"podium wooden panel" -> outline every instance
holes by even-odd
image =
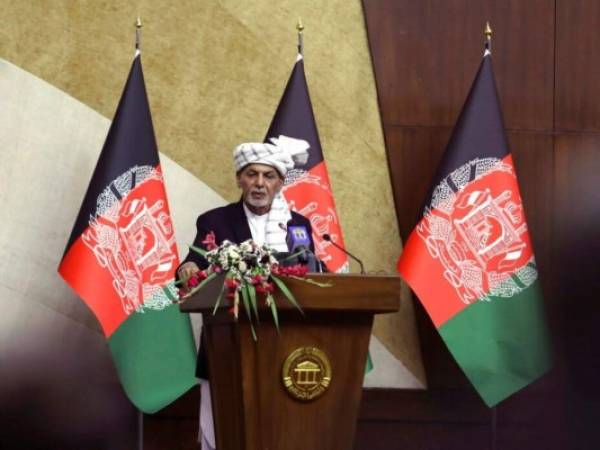
[[[303,308],[304,316],[290,305],[280,292],[275,295],[280,317],[280,335],[276,330],[269,311],[263,306],[259,308],[260,324],[255,327],[259,341],[253,341],[249,324],[242,308],[237,324],[229,312],[230,304],[225,304],[213,316],[212,311],[223,280],[215,279],[192,298],[181,305],[181,312],[202,312],[207,349],[217,448],[221,450],[326,450],[352,449],[369,341],[374,314],[396,312],[400,304],[400,280],[397,276],[315,275],[309,276],[316,281],[332,283],[332,287],[323,288],[285,277],[285,282]],[[327,355],[331,364],[331,381],[327,390],[319,397],[310,401],[297,400],[286,391],[282,379],[282,369],[285,360],[295,349],[306,346],[319,348]]]

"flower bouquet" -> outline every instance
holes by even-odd
[[[276,303],[273,294],[276,287],[282,292],[287,300],[302,313],[302,309],[282,279],[282,276],[294,278],[323,287],[329,287],[329,284],[318,283],[305,277],[307,270],[306,266],[299,265],[284,267],[276,259],[274,250],[265,245],[260,246],[250,239],[237,245],[225,239],[220,245],[216,245],[214,232],[210,232],[202,243],[206,246],[206,250],[195,246],[190,246],[191,250],[203,256],[209,264],[207,268],[198,272],[187,279],[179,281],[186,286],[179,289],[179,303],[190,297],[201,289],[210,281],[220,274],[224,274],[224,283],[214,307],[213,314],[215,314],[222,301],[223,296],[232,300],[233,305],[230,311],[237,320],[241,302],[250,323],[253,339],[257,339],[254,327],[254,321],[259,322],[258,306],[259,296],[263,296],[265,304],[270,309],[275,326],[279,332],[279,322]],[[296,256],[292,254],[289,258]]]

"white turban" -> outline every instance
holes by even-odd
[[[277,138],[270,138],[271,143],[243,143],[236,147],[233,154],[236,173],[249,164],[265,164],[273,167],[285,178],[288,170],[292,169],[297,165],[304,165],[308,160],[308,149],[310,146],[307,141],[281,135]]]

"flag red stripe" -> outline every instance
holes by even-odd
[[[422,239],[413,231],[403,249],[402,256],[399,261],[397,269],[400,274],[407,282],[425,307],[437,329],[453,316],[463,310],[467,305],[461,301],[452,287],[444,278],[444,266],[431,257]]]
[[[88,306],[96,316],[99,321],[107,339],[128,317],[121,304],[121,300],[112,285],[113,279],[109,271],[101,267],[92,251],[87,247],[80,237],[71,245],[59,267],[59,272],[63,278]]]
[[[317,257],[326,263],[330,271],[338,271],[347,261],[347,256],[338,249],[320,237],[324,234],[329,234],[335,243],[344,247],[344,242],[327,171],[326,163],[322,161],[310,169],[302,179],[284,188],[284,195],[291,209],[300,213],[309,219],[313,228],[313,235]]]
[[[158,208],[158,216],[152,216],[158,221],[155,225],[163,229],[166,238],[172,234],[172,228],[160,164],[155,168],[159,178],[153,178],[143,181],[128,193],[119,203],[122,208],[117,224],[103,216],[97,218],[98,223],[109,224],[120,229],[117,248],[118,254],[94,241],[95,231],[88,225],[67,251],[59,267],[59,273],[96,315],[107,338],[127,319],[128,315],[123,304],[123,300],[114,286],[116,282],[108,266],[103,267],[95,253],[83,240],[83,236],[88,236],[89,244],[102,253],[101,259],[118,275],[120,288],[130,287],[137,281],[138,296],[135,300],[144,303],[142,283],[148,283],[166,285],[173,277],[174,271],[179,262],[174,238],[167,252],[165,263],[169,267],[163,272],[153,271],[154,265],[148,271],[138,267],[139,273],[133,274],[131,260],[127,268],[127,259],[132,257],[129,247],[125,249],[123,233],[130,225],[134,215],[143,216],[137,223],[148,226],[149,217],[142,212],[135,210],[135,205],[145,205],[147,213],[151,208]],[[153,252],[148,254],[155,255],[158,244],[150,241],[157,236],[145,234],[140,242],[141,248],[136,249]],[[149,251],[144,245],[154,245]],[[134,307],[128,302],[127,306],[130,310]],[[137,278],[129,279],[132,275]]]
[[[425,218],[423,218],[410,235],[399,261],[397,269],[401,275],[407,282],[423,304],[435,325],[438,328],[469,305],[463,302],[455,289],[447,279],[444,274],[446,270],[441,260],[445,255],[433,257],[423,239],[416,230],[425,224]],[[496,195],[506,191],[511,191],[512,197],[517,203],[521,203],[520,195],[516,177],[503,173],[495,173],[489,176],[481,177],[468,184],[464,190],[475,191],[490,191]],[[529,233],[525,232],[520,237],[526,245],[519,257],[520,261],[527,261],[533,254],[532,245],[530,241]],[[514,167],[511,156],[507,155],[502,161]],[[489,293],[489,285],[484,292]],[[432,213],[437,213],[436,208]]]

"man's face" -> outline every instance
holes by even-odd
[[[263,214],[269,211],[273,199],[283,186],[284,181],[276,169],[270,166],[261,164],[250,164],[244,168],[236,175],[238,187],[242,188],[242,195],[244,201],[250,210],[257,214]]]

